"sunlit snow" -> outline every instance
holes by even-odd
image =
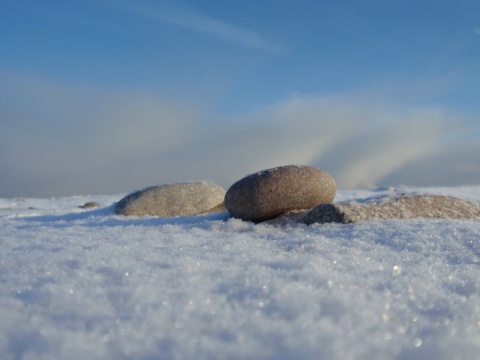
[[[275,227],[267,224],[254,224],[230,218],[227,213],[204,216],[167,219],[153,217],[137,218],[114,215],[111,205],[123,196],[83,196],[47,199],[0,199],[0,359],[340,359],[476,359],[480,351],[480,221],[446,220],[398,220],[367,222],[349,225],[331,224]],[[402,191],[451,195],[480,201],[480,186],[447,188],[403,188]],[[336,200],[359,199],[393,190],[339,191]],[[87,210],[76,208],[88,201],[98,201],[103,207]]]

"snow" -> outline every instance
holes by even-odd
[[[114,215],[112,204],[124,196],[83,196],[47,199],[0,199],[0,359],[6,359],[325,359],[475,359],[480,348],[480,221],[444,220],[409,220],[373,221],[347,225],[334,224],[275,227],[267,224],[254,224],[230,218],[227,213],[204,216],[167,219],[155,217],[136,218]],[[480,186],[448,188],[402,188],[401,191],[448,195],[480,201]],[[364,198],[391,192],[395,189],[338,191],[336,201]],[[97,209],[80,209],[76,206],[95,200],[103,206]]]

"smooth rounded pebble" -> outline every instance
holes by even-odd
[[[208,182],[186,182],[150,187],[133,193],[126,196],[115,205],[115,214],[134,216],[159,216],[163,217],[186,216],[191,216],[211,213],[212,212],[220,212],[225,210],[223,203],[225,194],[225,190],[218,185]]]
[[[243,178],[232,185],[228,190],[225,196],[225,206],[232,216],[248,221],[259,222],[271,219],[288,211],[304,209],[310,209],[320,204],[333,202],[336,192],[336,185],[334,179],[327,173],[317,168],[305,166],[288,165],[258,172]]]

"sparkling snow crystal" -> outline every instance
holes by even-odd
[[[111,204],[120,197],[96,197],[102,208],[81,210],[77,206],[93,199],[82,197],[53,199],[0,199],[0,359],[248,359],[475,359],[480,350],[480,220],[402,220],[368,221],[356,224],[273,225],[244,222],[222,213],[205,216],[171,218],[147,217],[135,219],[114,215]],[[444,189],[421,189],[422,191],[480,200],[480,187]],[[360,199],[376,193],[339,191],[338,200]]]

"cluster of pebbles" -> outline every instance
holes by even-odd
[[[404,219],[421,218],[470,219],[480,219],[480,203],[456,198],[449,196],[413,194],[398,194],[357,202],[353,201],[333,203],[336,192],[335,180],[326,172],[314,167],[289,165],[261,171],[247,176],[236,182],[226,191],[220,186],[210,182],[190,182],[170,184],[150,187],[127,195],[115,205],[115,214],[130,216],[157,216],[166,217],[202,215],[217,212],[228,211],[233,217],[257,223],[266,221],[272,224],[299,223],[309,224],[334,222],[339,223],[354,223],[367,220]]]

